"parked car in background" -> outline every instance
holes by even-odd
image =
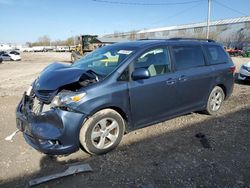
[[[44,50],[45,52],[49,52],[54,51],[52,50],[56,47],[52,46],[44,46]]]
[[[1,57],[3,61],[11,61],[12,60],[10,55],[6,53],[4,55],[3,53],[0,57]]]
[[[42,46],[33,46],[32,48],[34,52],[44,52],[45,50],[46,49]]]
[[[230,56],[238,56],[242,55],[242,50],[236,47],[234,48],[226,48],[226,50]]]
[[[9,51],[11,52],[6,52],[1,54],[0,57],[1,57],[3,61],[20,61],[21,59],[20,53],[16,51]]]
[[[11,56],[11,60],[16,61],[20,61],[21,60],[21,56],[19,52],[17,51],[11,51],[7,53]]]
[[[24,47],[20,49],[20,51],[25,52],[34,52],[34,49],[31,47]]]
[[[247,63],[242,65],[239,72],[238,77],[239,80],[246,81],[250,81],[250,62]]]
[[[70,52],[70,47],[68,46],[57,46],[57,47],[53,49],[53,51],[58,52]]]
[[[53,155],[67,154],[77,151],[81,146],[88,152],[92,154],[103,154],[115,148],[122,139],[124,133],[194,111],[204,111],[208,114],[215,115],[219,111],[223,101],[231,95],[233,88],[235,67],[231,59],[221,45],[211,40],[198,41],[194,39],[171,39],[167,40],[145,40],[123,43],[118,43],[100,48],[85,56],[71,65],[57,63],[51,64],[45,68],[24,94],[22,99],[16,108],[17,128],[22,132],[27,143],[41,152]]]
[[[16,51],[12,50],[14,51],[9,51],[8,54],[15,55],[19,55],[21,54],[17,51]]]

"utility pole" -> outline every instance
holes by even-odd
[[[211,7],[211,0],[208,0],[208,9],[207,22],[207,31],[206,36],[208,40],[209,37],[209,33],[210,21]]]

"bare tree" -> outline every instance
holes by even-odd
[[[218,40],[224,44],[225,46],[229,48],[233,43],[234,39],[233,39],[232,35],[225,38],[221,37],[218,39]]]
[[[130,40],[136,40],[136,30],[135,32],[134,30],[130,32],[129,37]]]
[[[38,38],[38,43],[42,46],[49,46],[50,45],[50,41],[51,41],[48,35],[45,35]]]
[[[70,46],[74,45],[74,37],[71,37],[67,39],[66,38],[65,45]]]
[[[121,34],[122,33],[118,31],[114,31],[114,34],[113,34],[115,38],[118,38]]]
[[[238,31],[235,35],[235,41],[238,45],[239,44],[246,40],[246,34],[243,28],[242,28],[239,30]]]
[[[28,47],[32,47],[32,43],[31,42],[27,42],[24,44]]]

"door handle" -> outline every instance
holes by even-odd
[[[166,83],[168,85],[172,85],[176,83],[176,80],[171,78],[167,80]]]
[[[182,82],[186,81],[188,78],[185,76],[183,75],[179,77],[178,80]]]

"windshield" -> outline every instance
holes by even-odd
[[[21,54],[15,51],[11,51],[10,54],[19,55]]]
[[[114,69],[118,67],[122,61],[123,61],[134,53],[135,49],[119,46],[115,46],[109,45],[111,46],[106,46],[98,49],[87,55],[82,58],[74,63],[72,66],[76,67],[81,68],[87,71],[90,70],[94,72],[99,75],[106,76],[111,73]]]

